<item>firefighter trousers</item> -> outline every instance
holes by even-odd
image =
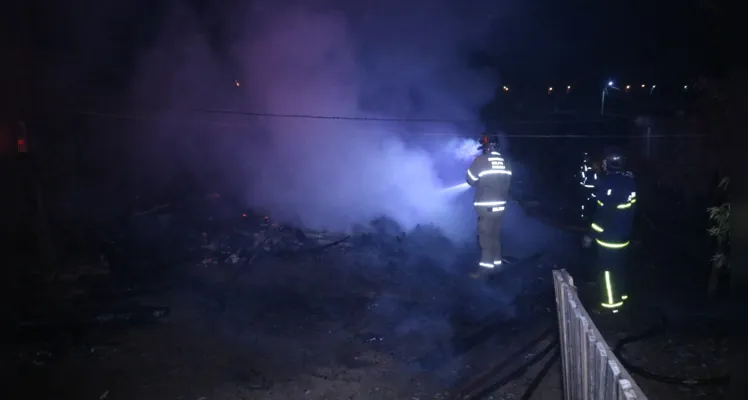
[[[479,207],[475,207],[478,214],[478,236],[481,253],[480,267],[492,268],[501,264],[502,255],[500,237],[500,227],[503,214],[503,210],[496,212],[491,210],[491,208]]]
[[[597,250],[597,258],[596,262],[599,274],[599,286],[601,290],[601,300],[600,305],[604,308],[614,310],[620,308],[628,297],[626,286],[626,267],[628,247],[616,248],[611,248],[595,243]]]
[[[593,214],[596,207],[596,200],[593,196],[593,191],[585,188],[580,195],[581,201],[581,218],[584,222],[588,221]]]

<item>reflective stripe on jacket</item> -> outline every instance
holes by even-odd
[[[478,207],[504,207],[507,200],[511,177],[511,172],[507,166],[505,160],[501,154],[495,150],[486,154],[480,155],[474,159],[466,174],[466,180],[469,185],[475,188],[474,206]]]
[[[636,186],[633,174],[629,173],[611,173],[603,176],[599,179],[595,189],[597,207],[592,219],[590,228],[598,244],[612,248],[619,248],[629,241],[633,227],[633,219],[636,200]]]

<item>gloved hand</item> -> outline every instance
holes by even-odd
[[[588,248],[591,246],[593,239],[589,236],[586,235],[583,237],[582,244],[584,248]]]

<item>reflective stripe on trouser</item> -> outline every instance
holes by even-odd
[[[481,258],[479,266],[487,268],[491,268],[501,264],[501,253],[500,232],[501,218],[504,212],[492,212],[490,208],[482,207],[475,207],[478,214],[478,234],[479,244],[481,248]]]
[[[600,275],[599,280],[601,291],[601,300],[600,305],[604,308],[610,309],[614,311],[622,306],[624,302],[628,298],[625,285],[625,277],[627,249],[628,242],[622,243],[611,243],[597,240],[597,263]]]

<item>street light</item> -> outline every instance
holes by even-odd
[[[614,81],[610,80],[607,85],[607,86],[603,87],[601,95],[601,107],[600,112],[602,117],[604,114],[605,100],[608,95],[608,90],[611,89],[620,91],[621,90],[614,86]]]

